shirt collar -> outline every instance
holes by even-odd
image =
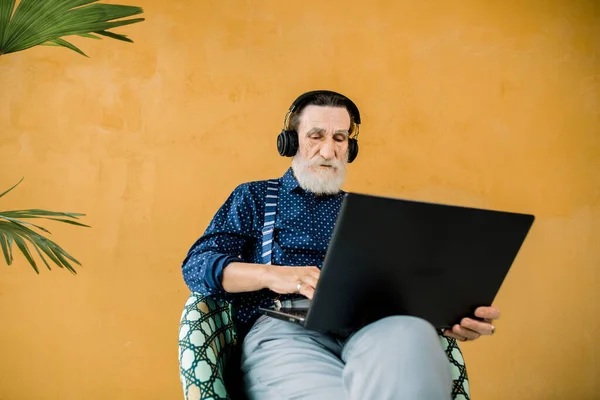
[[[299,185],[299,184],[294,175],[293,172],[292,168],[290,167],[286,172],[281,179],[281,183],[283,188],[288,192],[294,192],[292,191],[302,190],[302,189]]]

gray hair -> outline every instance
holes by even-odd
[[[302,105],[303,106],[291,114],[289,122],[289,129],[296,131],[299,127],[301,118],[303,111],[307,106],[311,105],[327,107],[337,107],[346,109],[351,119],[351,125],[349,128],[351,134],[353,129],[352,128],[356,124],[348,106],[348,101],[345,97],[332,93],[328,93],[326,94],[319,94],[313,97]]]

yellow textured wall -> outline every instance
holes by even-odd
[[[26,176],[18,190],[0,201],[0,209],[39,208],[87,213],[91,229],[51,225],[55,238],[85,264],[76,277],[58,269],[36,276],[20,255],[12,267],[0,266],[0,399],[169,399],[180,398],[177,364],[177,323],[188,292],[180,276],[180,262],[226,196],[240,182],[279,176],[290,163],[276,154],[275,139],[290,101],[306,89],[327,88],[341,91],[355,99],[363,113],[359,158],[350,168],[347,190],[534,213],[538,218],[496,302],[503,312],[496,336],[463,345],[475,399],[593,399],[600,393],[599,336],[600,192],[600,7],[598,1],[370,1],[312,0],[302,1],[175,1],[129,0],[145,8],[146,22],[117,30],[134,37],[135,45],[112,41],[74,40],[91,56],[89,60],[62,48],[39,48],[0,57],[0,190]]]

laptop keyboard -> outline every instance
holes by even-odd
[[[304,309],[286,308],[281,308],[279,311],[286,314],[298,317],[302,317],[302,318],[306,317],[308,310],[309,309]]]

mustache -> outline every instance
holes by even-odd
[[[343,165],[342,161],[335,159],[326,159],[320,156],[319,156],[312,159],[308,160],[308,165],[311,166],[318,166],[323,165],[338,168],[342,166]]]

